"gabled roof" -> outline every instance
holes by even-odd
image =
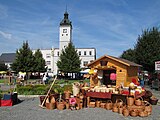
[[[4,63],[8,62],[12,62],[11,63],[15,60],[16,54],[17,53],[2,53],[0,57],[0,61],[4,62]]]
[[[105,58],[108,58],[118,62],[127,66],[132,66],[139,67],[143,67],[140,65],[125,59],[115,57],[107,55],[105,55],[92,62],[87,65],[87,66],[91,66],[92,65],[96,62],[101,60]]]

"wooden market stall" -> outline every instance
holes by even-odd
[[[138,83],[138,70],[141,65],[139,65],[130,61],[124,59],[111,56],[107,55],[104,55],[91,63],[87,65],[92,70],[97,70],[97,73],[92,75],[91,74],[90,81],[90,86],[108,85],[113,85],[120,86],[118,85],[123,84],[125,86],[129,86],[130,83],[134,81],[136,83]],[[111,75],[114,74],[116,75],[116,79],[115,80],[111,80]]]

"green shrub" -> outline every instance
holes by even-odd
[[[46,87],[42,86],[38,86],[40,87],[35,87],[33,91],[34,91],[34,94],[39,95],[44,95],[46,91]]]
[[[21,95],[25,94],[23,95],[28,95],[32,93],[33,86],[29,85],[25,86],[18,86],[17,89],[18,94],[23,94]]]

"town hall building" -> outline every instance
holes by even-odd
[[[59,48],[44,49],[40,49],[40,50],[42,53],[44,59],[45,59],[47,67],[48,67],[48,71],[50,71],[54,73],[54,75],[56,75],[58,71],[58,68],[56,64],[59,59],[59,57],[63,48],[64,50],[68,45],[71,41],[72,43],[72,25],[71,21],[70,21],[68,16],[69,16],[68,12],[67,11],[64,13],[64,17],[60,23],[59,30]],[[77,51],[79,56],[80,56],[81,62],[81,68],[86,68],[86,65],[90,63],[90,62],[95,60],[96,58],[96,49],[94,48],[76,48]],[[33,54],[35,51],[37,50],[33,50]]]

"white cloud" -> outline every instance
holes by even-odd
[[[0,32],[0,36],[4,37],[6,39],[11,39],[12,38],[12,34],[1,31]]]

